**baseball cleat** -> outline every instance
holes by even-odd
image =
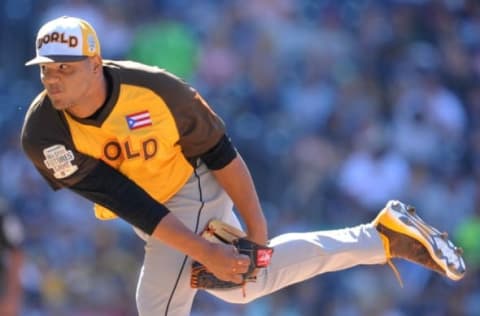
[[[416,213],[414,208],[396,200],[390,200],[374,220],[373,223],[383,240],[387,256],[387,260],[394,270],[398,278],[398,273],[391,262],[391,258],[401,258],[421,265],[437,272],[455,281],[462,279],[466,270],[465,263],[462,257],[463,252],[461,248],[455,246],[448,238],[448,234],[440,231],[424,222]]]

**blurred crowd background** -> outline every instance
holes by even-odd
[[[176,0],[106,0],[100,1],[0,0],[0,147],[0,194],[7,199],[26,227],[26,262],[21,276],[25,294],[22,315],[121,316],[136,315],[134,297],[136,280],[143,257],[143,244],[126,224],[119,220],[104,222],[96,221],[90,203],[67,192],[53,193],[22,154],[19,144],[19,133],[27,106],[41,89],[38,68],[24,68],[23,63],[33,56],[35,35],[41,23],[64,14],[86,18],[97,30],[102,46],[103,57],[110,59],[131,59],[166,68],[193,84],[224,120],[231,137],[250,167],[265,211],[268,217],[271,236],[286,232],[340,228],[370,221],[388,199],[399,199],[415,206],[426,220],[444,230],[465,250],[468,272],[464,281],[455,283],[407,262],[398,262],[405,286],[401,289],[388,266],[361,267],[320,276],[244,306],[226,304],[204,293],[197,295],[192,315],[266,315],[279,316],[324,315],[353,316],[362,315],[470,315],[480,315],[480,98],[480,2],[475,0],[208,0],[198,1]]]

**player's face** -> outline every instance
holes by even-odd
[[[54,107],[59,110],[64,110],[74,106],[78,106],[84,103],[88,102],[88,98],[92,93],[92,84],[94,81],[93,68],[90,59],[86,59],[81,61],[57,63],[46,63],[40,65],[41,73],[41,80]]]

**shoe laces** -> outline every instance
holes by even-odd
[[[404,286],[404,284],[400,274],[397,268],[393,263],[391,259],[389,259],[391,258],[387,259],[387,264],[389,265],[393,272],[396,278],[399,283],[400,287],[403,288]]]

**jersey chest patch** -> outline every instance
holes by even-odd
[[[132,114],[126,116],[126,120],[128,125],[128,128],[131,130],[137,129],[145,127],[150,126],[153,124],[151,117],[150,112],[146,110],[140,112]]]

